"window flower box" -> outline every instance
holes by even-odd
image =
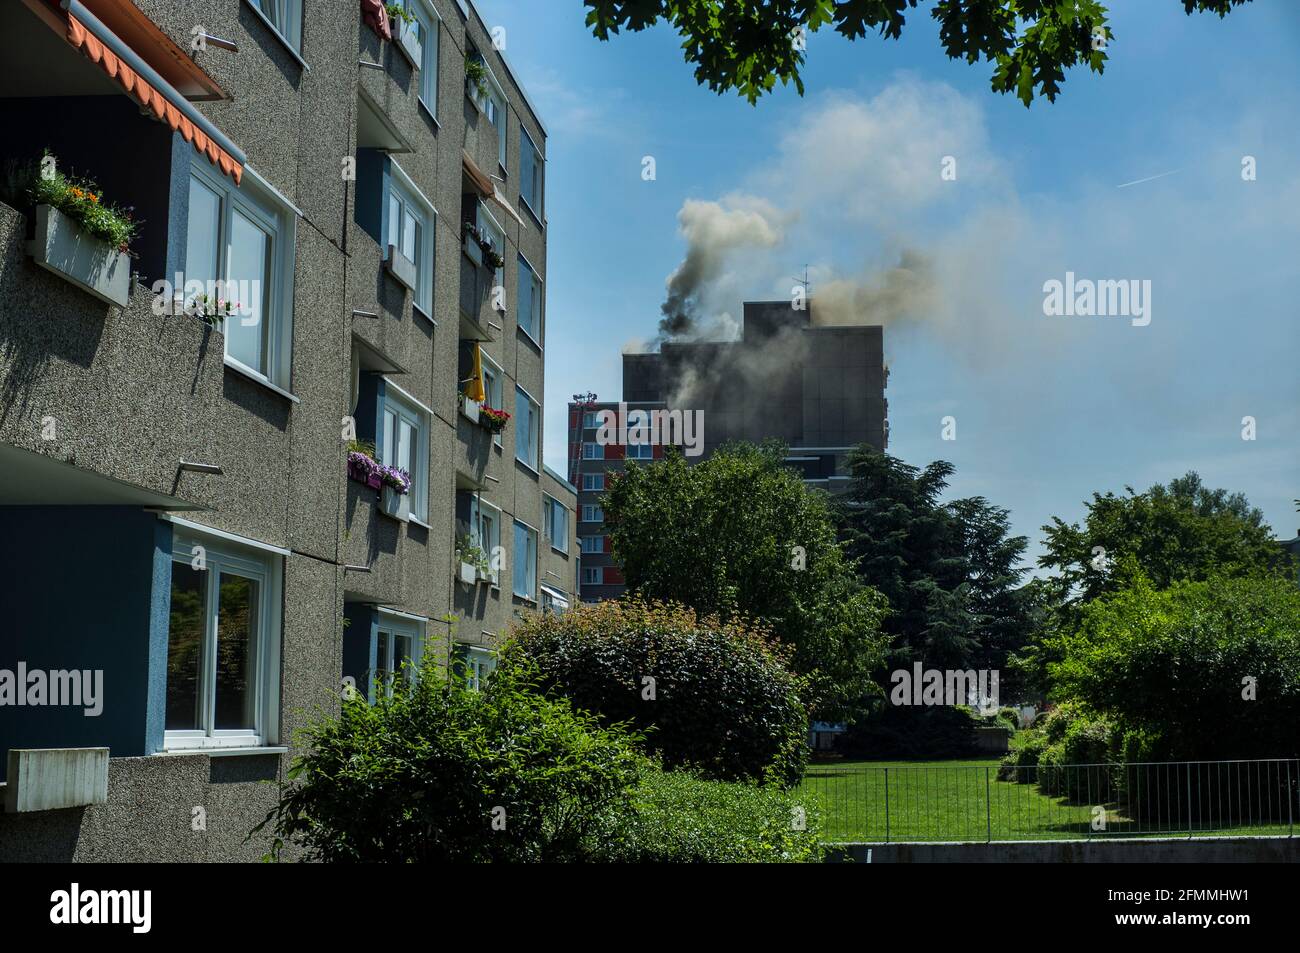
[[[125,308],[129,302],[131,279],[131,260],[128,253],[90,235],[70,217],[51,205],[42,204],[35,207],[35,238],[28,243],[28,251],[38,265],[56,274],[102,301]]]
[[[457,537],[455,550],[458,563],[458,576],[461,582],[470,585],[489,579],[491,575],[491,568],[487,555],[479,544],[466,533]]]
[[[415,292],[418,279],[416,265],[395,246],[390,244],[384,264],[385,270],[410,291]]]
[[[360,449],[350,449],[348,455],[348,477],[375,490],[379,490],[383,483],[383,468],[370,454]]]
[[[411,479],[405,470],[395,467],[381,467],[381,488],[380,509],[384,514],[404,522],[408,521],[410,516],[410,497]]]
[[[397,48],[408,61],[413,70],[418,70],[422,64],[423,54],[422,44],[419,37],[419,25],[415,20],[397,22],[394,32]]]
[[[468,397],[464,394],[459,395],[461,412],[472,422],[477,424],[481,422],[480,407],[479,402]]]
[[[505,411],[493,408],[485,404],[479,408],[479,420],[494,435],[501,434],[505,429],[512,415]]]

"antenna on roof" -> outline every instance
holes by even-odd
[[[808,265],[805,264],[802,278],[798,277],[794,277],[793,280],[803,286],[805,294],[805,301],[810,294],[811,287],[809,277]]]

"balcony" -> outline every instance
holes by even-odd
[[[408,545],[406,524],[382,515],[377,491],[349,478],[347,485],[345,536],[345,587],[348,600],[393,605],[404,604],[405,591],[402,555],[404,547]]]

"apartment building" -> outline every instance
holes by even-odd
[[[701,453],[687,460],[703,460],[726,442],[777,439],[788,447],[787,464],[799,471],[807,484],[835,494],[847,486],[847,458],[853,448],[864,443],[883,450],[888,442],[888,403],[884,395],[888,374],[883,355],[883,327],[876,325],[819,324],[815,297],[806,309],[794,309],[789,301],[744,302],[742,332],[737,341],[668,341],[657,352],[623,354],[623,401],[568,405],[570,479],[578,491],[578,531],[581,554],[580,599],[591,602],[618,597],[627,586],[612,553],[600,502],[609,478],[623,469],[628,458],[649,461],[662,457],[663,445],[599,439],[600,411],[612,411],[621,422],[636,411],[678,411],[696,414],[702,425]]]
[[[257,860],[267,843],[244,838],[268,813],[294,753],[295,732],[318,715],[336,712],[343,691],[384,692],[405,662],[431,653],[448,675],[476,683],[494,666],[493,648],[515,617],[570,604],[576,588],[576,491],[543,467],[546,228],[544,193],[546,130],[478,12],[468,0],[407,0],[395,21],[377,0],[14,0],[0,6],[0,161],[33,164],[49,149],[56,172],[94,179],[103,203],[132,207],[139,229],[126,260],[67,216],[9,191],[0,207],[0,600],[8,609],[0,635],[0,858],[7,860]],[[225,317],[190,290],[216,282],[239,302]]]

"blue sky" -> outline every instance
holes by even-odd
[[[1032,557],[1049,516],[1078,519],[1092,490],[1142,489],[1196,468],[1210,485],[1244,491],[1281,536],[1292,537],[1300,519],[1300,369],[1300,3],[1259,0],[1227,17],[1185,16],[1177,0],[1113,0],[1110,60],[1103,76],[1073,71],[1056,103],[1023,104],[988,91],[990,66],[948,61],[927,8],[914,13],[900,43],[870,37],[852,43],[826,31],[810,37],[804,97],[783,89],[756,106],[697,87],[670,28],[598,42],[587,33],[579,0],[476,0],[486,22],[506,27],[506,53],[548,126],[547,464],[564,471],[564,404],[576,390],[619,396],[622,347],[653,338],[666,279],[685,253],[677,214],[689,199],[727,210],[758,208],[780,225],[780,242],[732,255],[705,303],[711,315],[738,315],[741,300],[788,297],[791,277],[809,264],[816,292],[847,281],[878,288],[882,272],[908,252],[926,261],[926,295],[884,319],[892,453],[918,466],[940,457],[957,465],[951,495],[981,494],[1011,510],[1015,530],[1030,536]],[[1137,328],[1125,317],[1046,316],[1042,284],[1069,271],[1081,278],[1151,280],[1151,323]],[[957,180],[940,180],[941,161],[956,158]],[[1254,156],[1257,178],[1242,181],[1242,156]],[[942,440],[943,417],[956,419],[956,440]],[[1242,440],[1242,418],[1255,418],[1256,440]],[[656,180],[640,177],[646,155],[655,157]]]

